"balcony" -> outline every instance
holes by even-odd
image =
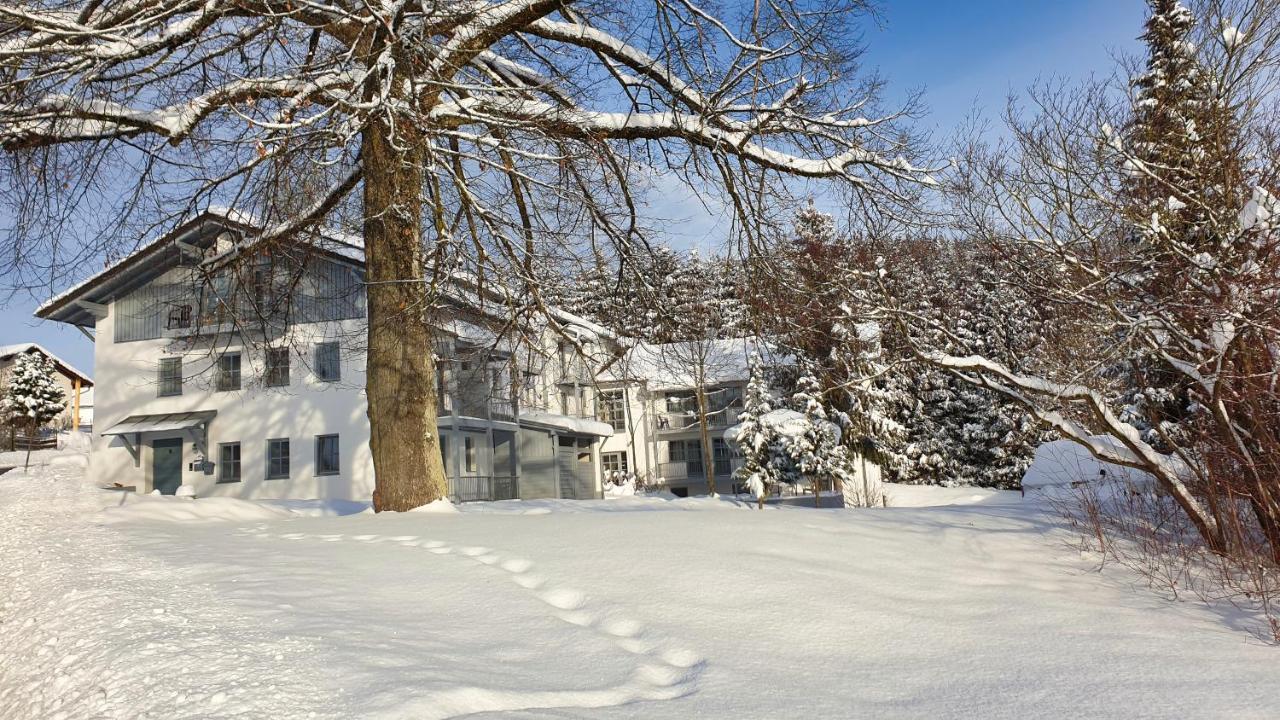
[[[458,392],[438,391],[437,411],[440,416],[456,415],[469,417],[486,418],[500,421],[515,422],[517,405],[512,399],[493,397],[491,392],[486,388],[476,387],[470,388],[462,387]]]
[[[449,478],[449,497],[452,502],[490,501],[516,499],[518,495],[518,478],[510,476],[467,475]]]
[[[677,461],[673,462],[657,463],[657,476],[666,480],[668,484],[681,484],[687,481],[692,481],[696,482],[705,480],[704,465],[700,462]],[[734,462],[716,461],[714,474],[717,484],[726,486],[733,481]]]
[[[661,412],[657,413],[655,421],[656,429],[659,435],[700,430],[697,412],[693,410]],[[734,407],[727,407],[708,413],[707,417],[709,429],[713,431],[726,429],[737,423],[742,408]]]

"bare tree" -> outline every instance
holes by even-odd
[[[144,235],[215,202],[244,209],[261,221],[261,243],[349,217],[364,236],[367,300],[367,393],[378,510],[406,510],[444,495],[447,486],[435,433],[435,373],[429,317],[433,294],[457,270],[518,288],[519,313],[544,312],[536,261],[553,250],[607,242],[624,258],[644,247],[636,180],[657,168],[701,190],[729,198],[744,237],[757,237],[788,177],[834,180],[868,202],[893,203],[902,185],[928,181],[896,123],[903,113],[876,114],[877,78],[858,80],[857,16],[869,8],[864,0],[759,3],[734,17],[719,17],[691,0],[653,0],[643,3],[542,0],[360,3],[349,0],[19,0],[0,5],[0,145],[7,151],[2,193],[16,220],[4,266],[27,287],[60,285],[75,261],[119,254]]]

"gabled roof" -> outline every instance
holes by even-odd
[[[239,236],[228,250],[202,259],[203,263],[214,264],[230,259],[254,246],[262,224],[252,216],[234,209],[212,207],[117,262],[47,301],[36,310],[36,317],[92,328],[96,318],[82,303],[104,304],[151,281],[181,263],[182,250],[178,242],[204,249],[211,247],[222,232],[231,231]],[[444,297],[485,314],[488,299],[505,306],[514,294],[511,290],[480,279],[463,271],[453,271]],[[365,259],[364,241],[360,236],[327,227],[308,231],[308,247],[340,261],[363,267]],[[585,319],[553,307],[549,309],[552,319],[571,329],[579,336],[615,338],[610,331]],[[496,321],[506,320],[489,313]]]
[[[36,351],[44,355],[54,362],[55,366],[65,375],[79,377],[85,385],[92,387],[93,381],[91,377],[77,369],[37,343],[28,342],[15,344],[0,346],[0,360],[6,360],[16,355]]]
[[[178,242],[207,250],[222,233],[229,231],[239,236],[230,249],[216,256],[205,258],[203,262],[215,262],[240,253],[255,244],[253,236],[260,229],[253,218],[235,210],[214,207],[205,211],[47,301],[36,310],[36,317],[88,327],[94,326],[95,316],[82,303],[104,304],[150,282],[181,263],[184,252]],[[322,232],[319,240],[309,243],[310,247],[335,259],[362,266],[364,259],[363,245],[347,234]]]

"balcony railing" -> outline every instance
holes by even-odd
[[[518,479],[513,476],[468,475],[449,478],[449,495],[451,500],[455,502],[489,501],[517,499],[518,495]]]
[[[698,413],[689,409],[688,411],[678,411],[658,412],[656,418],[656,429],[660,431],[669,431],[673,432],[699,429]],[[737,423],[741,408],[733,407],[727,407],[707,414],[708,424],[711,429],[720,429],[727,428]]]
[[[704,465],[700,462],[692,463],[684,461],[658,463],[658,476],[670,481],[679,481],[691,479],[696,480],[705,478]],[[714,475],[717,480],[723,480],[733,477],[733,463],[715,462]]]

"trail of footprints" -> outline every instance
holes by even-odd
[[[288,541],[357,542],[369,544],[396,544],[408,548],[419,548],[435,555],[451,555],[508,573],[515,584],[529,591],[562,621],[601,634],[625,651],[646,659],[634,672],[633,683],[644,686],[635,699],[674,699],[692,693],[706,661],[696,652],[683,648],[667,646],[649,633],[643,624],[619,613],[601,608],[582,592],[570,587],[553,585],[543,576],[534,571],[534,563],[524,558],[504,555],[485,546],[454,546],[444,542],[413,535],[389,535],[366,534],[346,536],[340,534],[270,533],[267,524],[238,528],[238,534],[263,538],[275,538]]]

